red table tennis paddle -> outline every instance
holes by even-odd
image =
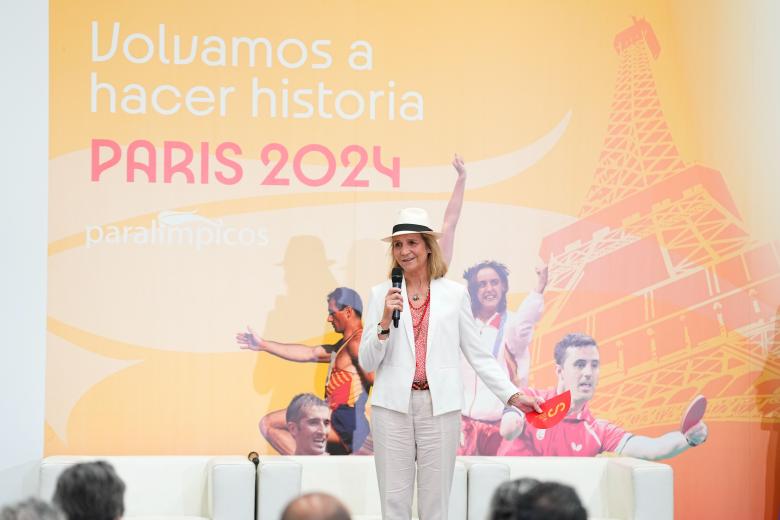
[[[703,395],[698,395],[690,403],[682,417],[680,431],[684,434],[691,428],[697,424],[704,416],[707,406],[707,400]]]
[[[571,406],[571,392],[568,390],[547,400],[540,405],[542,413],[531,411],[525,413],[526,420],[532,425],[539,429],[547,429],[556,425],[565,418]]]

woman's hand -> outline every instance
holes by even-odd
[[[258,337],[250,327],[247,327],[247,332],[240,332],[236,334],[236,340],[239,345],[241,349],[247,349],[259,352],[263,350],[262,345],[262,339]]]
[[[542,414],[542,410],[540,406],[544,401],[540,398],[527,395],[521,392],[517,392],[509,398],[508,404],[515,407],[524,412],[535,411]]]
[[[389,328],[392,316],[394,310],[403,311],[403,299],[401,293],[401,289],[396,287],[390,287],[385,298],[385,304],[382,321],[381,322],[383,328]]]

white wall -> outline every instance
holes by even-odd
[[[23,2],[0,0],[0,63],[2,67],[0,86],[0,410],[0,505],[17,500],[33,492],[37,487],[35,468],[43,450],[46,302],[48,107],[48,2],[44,0],[27,0]]]

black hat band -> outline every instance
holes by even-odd
[[[434,232],[429,227],[421,225],[415,224],[398,224],[393,226],[392,233],[394,234],[401,231],[407,231],[424,233],[425,232]]]

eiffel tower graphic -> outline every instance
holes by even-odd
[[[780,422],[780,342],[778,337],[780,296],[780,244],[753,241],[719,171],[686,162],[680,157],[662,110],[651,67],[661,49],[652,27],[645,19],[634,19],[632,25],[615,36],[614,49],[620,58],[607,130],[593,179],[578,221],[543,238],[541,253],[551,268],[545,315],[533,344],[534,370],[531,375],[533,385],[553,383],[553,345],[568,332],[586,332],[599,342],[602,363],[600,384],[592,405],[598,416],[614,420],[629,430],[678,423],[684,407],[698,393],[710,399],[706,420]]]

